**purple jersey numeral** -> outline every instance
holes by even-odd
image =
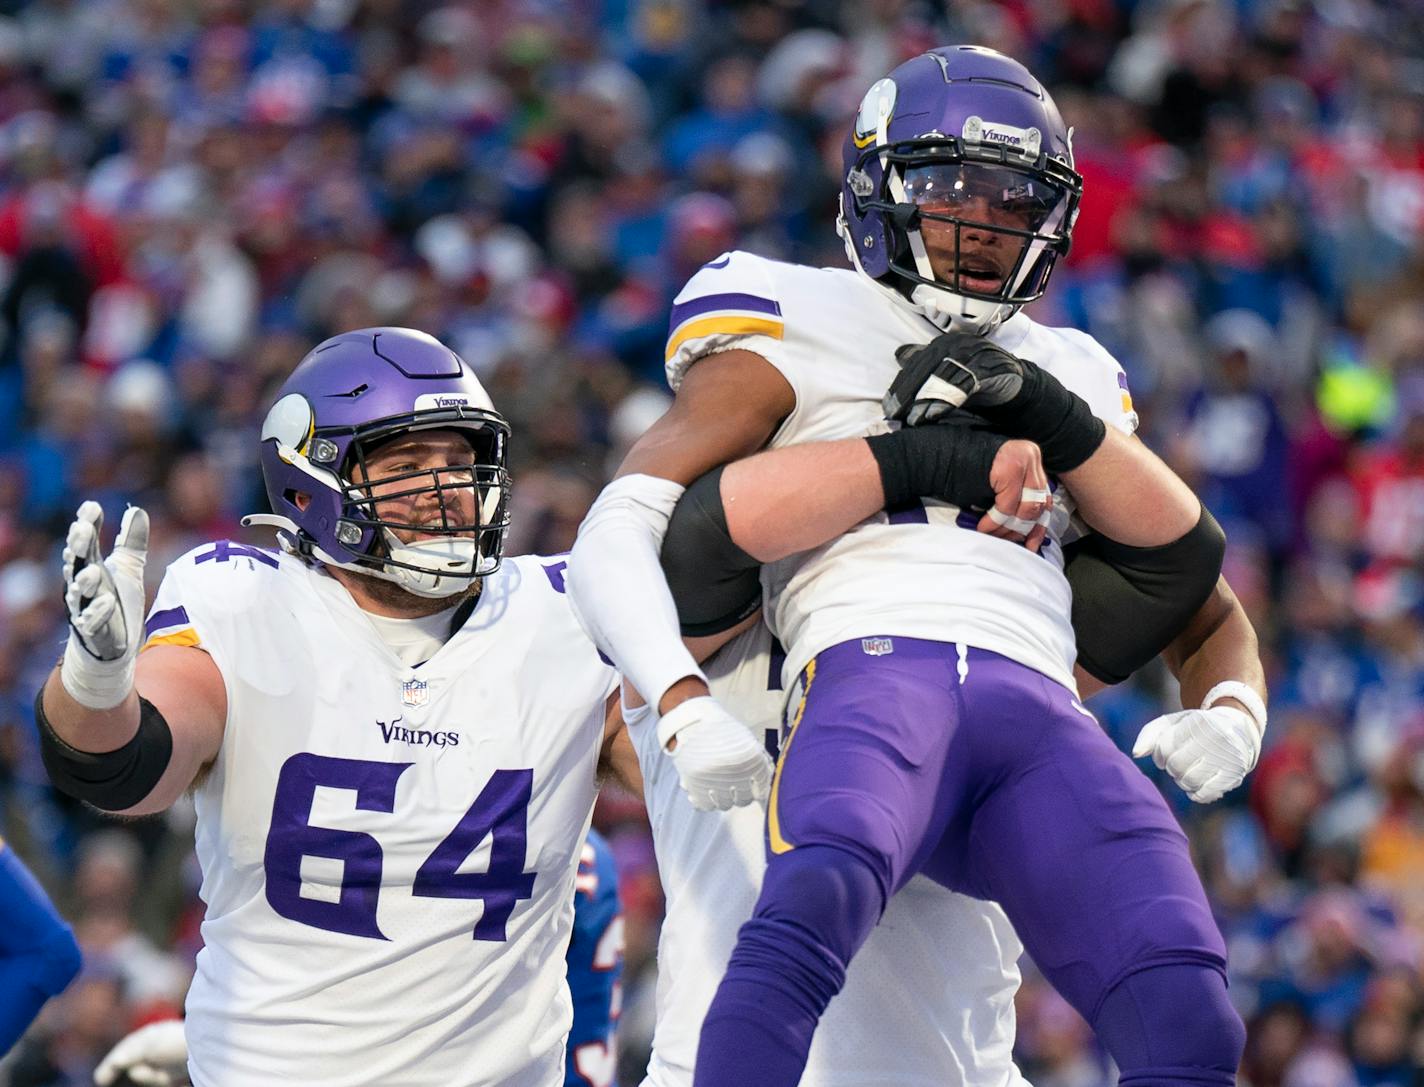
[[[560,561],[555,563],[541,567],[554,590],[559,593],[566,593],[566,582],[565,573],[567,566],[567,561]]]
[[[195,556],[193,563],[197,564],[209,561],[226,562],[239,557],[249,558],[274,568],[279,568],[279,562],[274,555],[256,547],[227,540],[215,541],[211,550]]]
[[[416,896],[481,899],[485,908],[473,931],[474,940],[505,941],[507,922],[517,902],[531,897],[536,873],[524,871],[527,847],[527,813],[532,791],[532,769],[496,771],[464,816],[421,866],[411,889]],[[487,836],[492,839],[488,868],[485,872],[461,873],[458,869]]]
[[[389,763],[328,757],[299,752],[284,763],[279,774],[264,859],[267,901],[279,915],[315,928],[377,939],[386,939],[377,924],[377,902],[382,874],[383,853],[377,840],[367,833],[311,826],[309,821],[316,788],[322,786],[356,791],[356,809],[392,813],[397,780],[412,763]],[[303,856],[324,857],[342,861],[344,865],[339,899],[333,903],[302,896],[301,864]]]
[[[264,860],[267,900],[277,914],[310,927],[374,939],[387,939],[377,926],[377,908],[384,858],[378,840],[367,833],[310,826],[310,815],[317,786],[355,790],[357,810],[393,812],[396,786],[401,775],[411,764],[345,759],[300,753],[286,760],[279,773]],[[524,872],[527,843],[527,815],[532,793],[532,769],[497,770],[455,827],[425,860],[415,876],[411,893],[420,897],[482,899],[485,910],[473,930],[475,940],[505,941],[507,921],[518,902],[531,897],[537,872]],[[339,898],[335,903],[302,896],[301,862],[306,856],[339,859],[344,865]],[[491,856],[486,872],[462,873],[458,869],[487,836],[491,838]]]

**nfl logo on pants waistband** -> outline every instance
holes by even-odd
[[[409,680],[402,683],[402,701],[404,705],[414,707],[426,704],[428,700],[428,685],[426,681],[418,680]]]
[[[889,655],[894,652],[893,640],[888,637],[876,637],[874,638],[865,638],[861,641],[863,653],[873,656]]]

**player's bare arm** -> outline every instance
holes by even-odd
[[[1188,627],[1164,650],[1163,658],[1179,681],[1183,704],[1199,705],[1221,674],[1228,674],[1247,685],[1264,701],[1267,697],[1267,686],[1256,633],[1244,609],[1225,579],[1221,578],[1211,596]]]
[[[203,767],[214,759],[221,744],[227,708],[225,687],[217,667],[205,652],[192,647],[156,646],[142,655],[144,590],[143,573],[148,537],[148,515],[136,507],[128,509],[111,554],[106,560],[99,549],[103,515],[96,503],[83,504],[67,536],[63,568],[71,631],[63,659],[51,673],[36,702],[45,762],[59,788],[101,809],[127,815],[151,814],[166,809],[191,785]]]
[[[795,405],[794,393],[784,377],[763,357],[748,350],[731,350],[709,355],[688,371],[670,410],[645,433],[630,450],[616,474],[619,479],[639,472],[686,485],[714,467],[749,455],[761,449]]]
[[[1192,531],[1202,513],[1201,504],[1189,487],[1140,440],[1108,427],[1102,446],[1081,466],[1060,476],[1070,489],[1083,519],[1102,535],[1129,547],[1153,547],[1171,543]]]
[[[1192,800],[1208,804],[1238,786],[1258,761],[1267,722],[1267,690],[1254,628],[1225,579],[1220,579],[1214,592],[1189,625],[1164,652],[1164,658],[1179,681],[1182,710],[1156,718],[1142,729],[1132,751],[1136,757],[1151,756],[1158,767],[1167,771]]]
[[[626,723],[622,711],[619,693],[615,691],[609,698],[605,706],[605,720],[604,735],[597,766],[597,773],[600,781],[613,781],[635,796],[642,796],[642,780],[635,750],[628,739]]]

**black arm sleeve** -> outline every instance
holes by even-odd
[[[692,482],[675,508],[662,547],[661,563],[676,605],[683,635],[691,637],[712,635],[728,629],[754,613],[761,605],[760,563],[735,543],[730,536],[720,494],[721,466]]]
[[[140,719],[138,730],[130,741],[116,750],[102,753],[83,752],[73,747],[55,733],[43,711],[43,687],[35,700],[35,715],[40,737],[42,759],[51,781],[61,791],[105,811],[122,811],[140,802],[154,789],[169,764],[172,753],[172,737],[170,727],[160,711],[146,699],[139,697]]]
[[[1204,506],[1198,524],[1180,539],[1159,547],[1135,549],[1094,534],[1065,548],[1065,572],[1073,593],[1072,620],[1078,646],[1078,663],[1093,676],[1111,685],[1120,682],[1159,654],[1178,636],[1207,600],[1219,578],[1225,547],[1225,533]]]

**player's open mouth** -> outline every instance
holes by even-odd
[[[973,258],[967,258],[960,263],[958,269],[958,286],[978,292],[993,292],[998,290],[1003,283],[1004,273],[993,261]]]

